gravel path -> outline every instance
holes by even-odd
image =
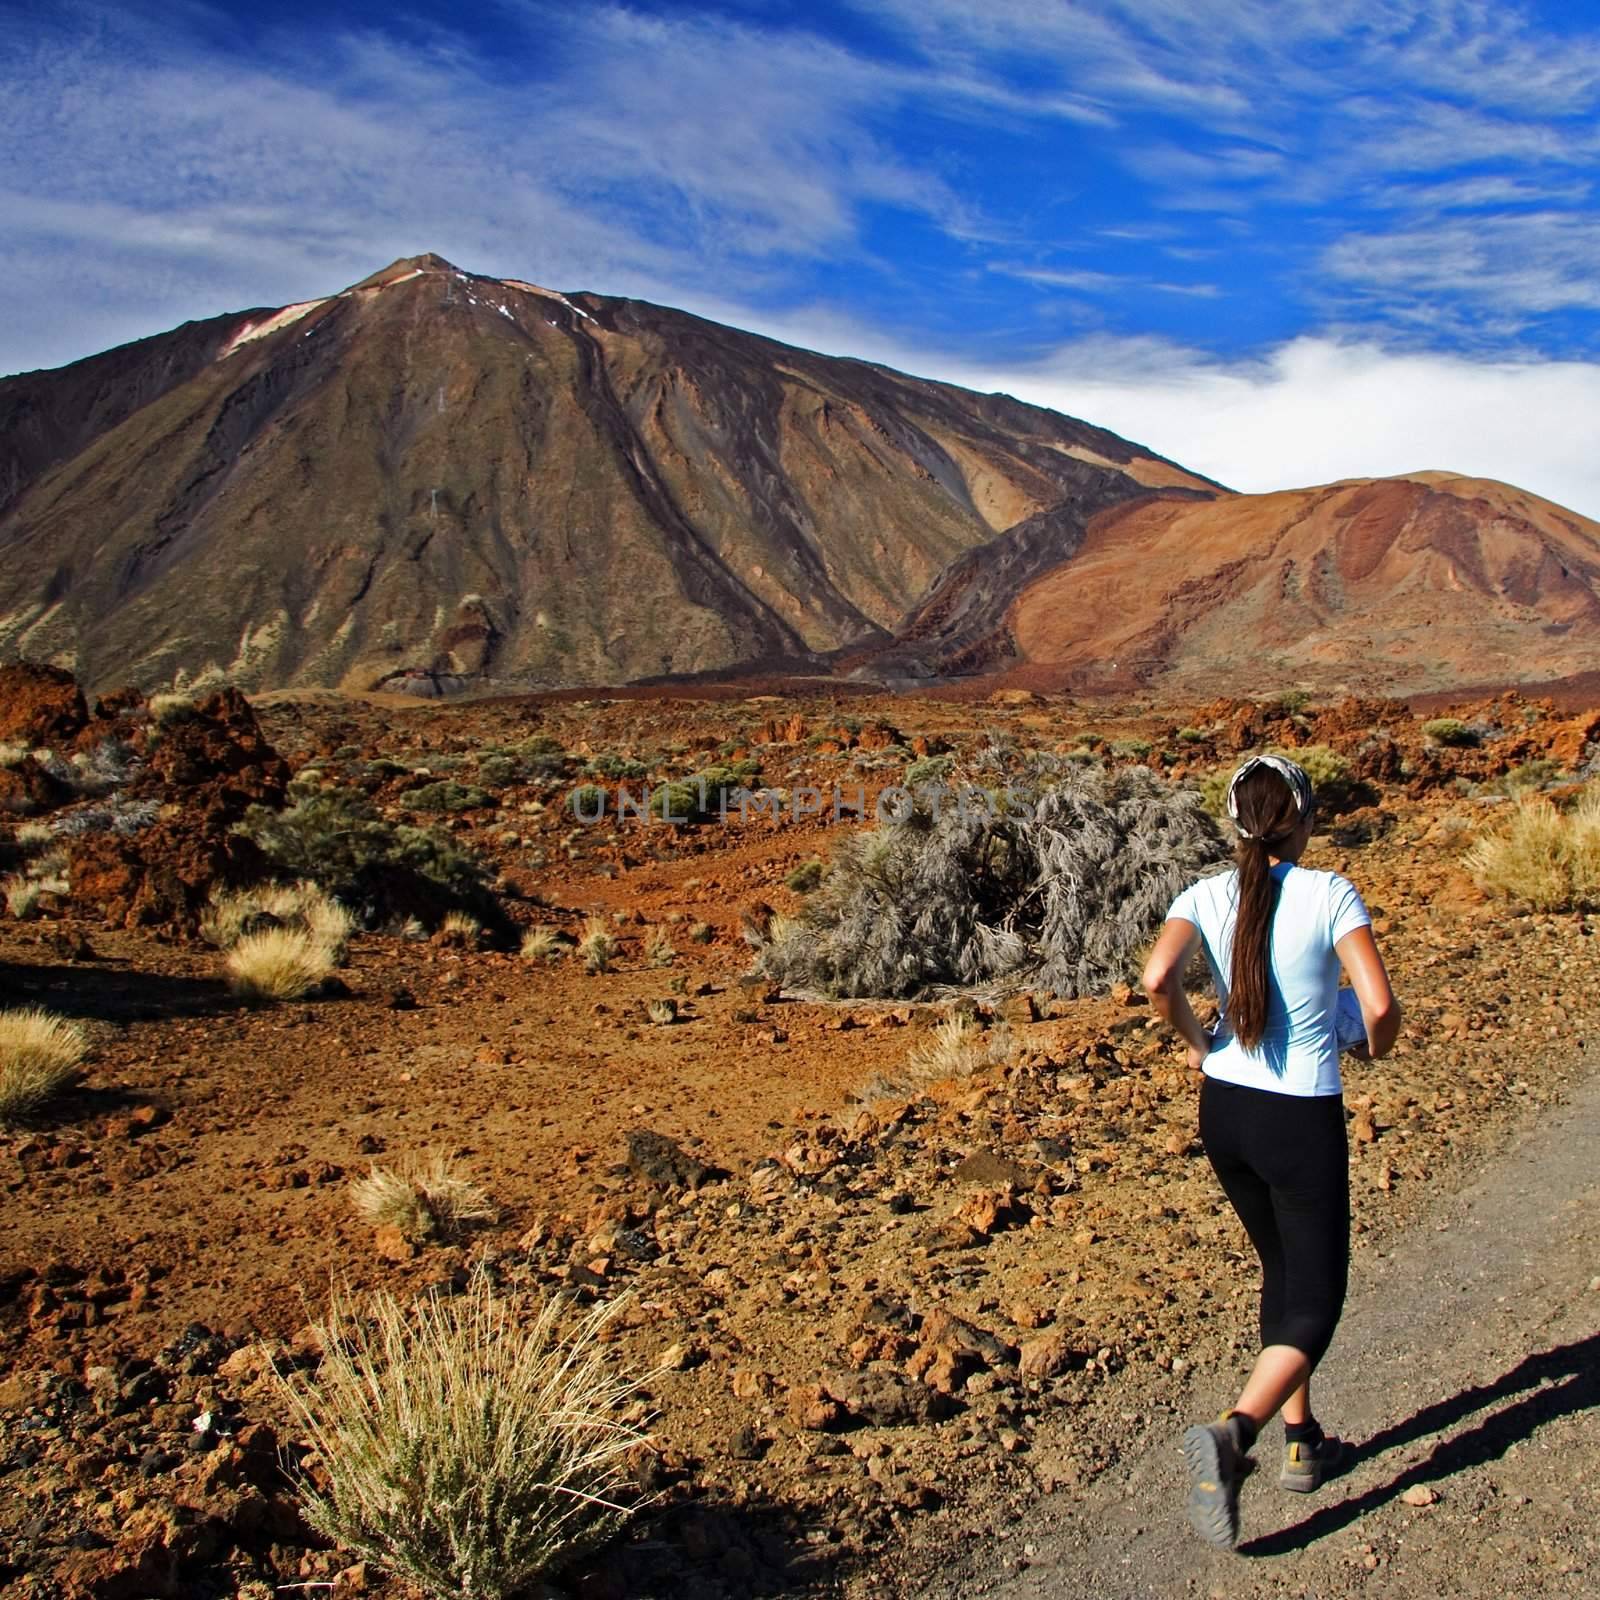
[[[1285,1495],[1275,1484],[1281,1432],[1275,1423],[1257,1449],[1263,1467],[1244,1488],[1242,1548],[1233,1556],[1209,1550],[1188,1531],[1181,1507],[1186,1486],[1175,1442],[1183,1424],[1212,1414],[1227,1397],[1208,1374],[1204,1393],[1151,1395],[1143,1412],[1122,1418],[1115,1463],[1082,1491],[1046,1496],[1018,1523],[973,1543],[922,1594],[925,1600],[1017,1600],[1199,1595],[1592,1595],[1600,1591],[1600,1454],[1595,1450],[1595,1408],[1600,1398],[1600,1057],[1593,1057],[1569,1099],[1386,1251],[1357,1254],[1350,1305],[1316,1392],[1317,1415],[1358,1449],[1353,1470],[1312,1497]]]

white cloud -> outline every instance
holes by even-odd
[[[1492,206],[1526,206],[1555,203],[1581,205],[1592,197],[1592,185],[1583,179],[1565,183],[1537,181],[1504,175],[1490,175],[1449,180],[1441,183],[1420,185],[1398,184],[1382,189],[1370,198],[1376,205],[1411,209],[1417,212],[1481,209]]]
[[[1005,262],[988,263],[989,271],[1047,288],[1057,288],[1094,296],[1125,295],[1134,289],[1145,289],[1158,293],[1197,298],[1217,298],[1223,292],[1218,285],[1204,282],[1188,284],[1153,280],[1125,274],[1113,274],[1087,270],[1057,269]]]
[[[1062,349],[1041,365],[1019,370],[946,370],[940,374],[985,390],[997,389],[1104,426],[1232,487],[1251,492],[1311,485],[1345,478],[1431,469],[1502,479],[1600,521],[1600,456],[1594,449],[1595,418],[1600,415],[1600,363],[1478,361],[1447,355],[1391,352],[1375,345],[1308,336],[1286,343],[1258,362],[1224,364],[1146,339],[1128,347],[1103,339]]]
[[[1381,290],[1425,296],[1443,292],[1461,301],[1482,301],[1499,313],[1550,312],[1573,308],[1600,309],[1600,282],[1595,275],[1595,261],[1600,258],[1600,215],[1541,211],[1459,219],[1381,233],[1351,233],[1325,252],[1324,265],[1332,275]]]

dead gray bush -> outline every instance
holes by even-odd
[[[993,749],[980,758],[982,780],[996,796],[986,805],[981,792],[945,796],[937,809],[923,796],[906,818],[846,839],[830,871],[794,922],[777,930],[758,958],[759,971],[791,988],[845,998],[918,996],[946,986],[1031,987],[1070,997],[1097,993],[1133,975],[1135,963],[1177,892],[1194,878],[1229,861],[1229,850],[1197,794],[1163,782],[1143,767],[1107,772],[1046,756],[1020,760]]]

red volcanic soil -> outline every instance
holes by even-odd
[[[748,756],[771,786],[873,791],[904,779],[912,753],[947,752],[958,779],[993,738],[1199,779],[1263,744],[1324,745],[1348,761],[1350,784],[1307,862],[1348,872],[1366,893],[1411,1026],[1394,1058],[1350,1074],[1352,1177],[1358,1241],[1380,1241],[1559,1088],[1569,1040],[1600,1028],[1600,922],[1583,912],[1534,917],[1485,899],[1460,866],[1465,845],[1501,814],[1505,773],[1543,759],[1576,776],[1600,759],[1600,714],[1570,717],[1518,696],[1456,708],[1480,742],[1441,748],[1402,703],[1353,699],[1319,708],[1224,700],[1151,710],[1003,692],[983,706],[883,695],[726,699],[651,696],[410,706],[311,694],[212,701],[158,736],[138,701],[89,710],[69,682],[44,677],[18,716],[88,749],[116,728],[165,816],[125,838],[124,881],[105,868],[0,924],[4,1004],[38,1004],[84,1021],[92,1040],[85,1081],[40,1125],[0,1132],[8,1227],[0,1251],[0,1581],[36,1597],[247,1594],[316,1583],[399,1598],[402,1590],[301,1526],[279,1464],[304,1450],[297,1424],[264,1374],[272,1360],[314,1371],[318,1348],[304,1330],[334,1284],[408,1297],[449,1290],[480,1263],[530,1310],[546,1296],[630,1297],[615,1338],[616,1359],[646,1373],[654,1442],[637,1471],[661,1497],[637,1531],[573,1586],[586,1597],[668,1592],[710,1600],[841,1584],[881,1595],[897,1559],[972,1535],[1052,1486],[1087,1484],[1115,1455],[1132,1412],[1183,1368],[1230,1370],[1250,1318],[1236,1268],[1241,1243],[1194,1142],[1195,1080],[1138,995],[970,997],[978,1022],[1006,1059],[967,1078],[907,1088],[906,1061],[950,1003],[820,1002],[752,978],[746,909],[802,910],[793,868],[829,853],[838,828],[816,816],[681,828],[641,822],[576,827],[564,804],[569,787],[624,758],[660,778]],[[336,993],[280,1005],[246,1005],[224,986],[221,954],[188,933],[202,854],[173,841],[225,826],[244,775],[268,796],[281,756],[299,794],[326,785],[356,791],[394,823],[438,825],[489,865],[512,933],[497,950],[391,928],[356,935]],[[356,1216],[348,1189],[370,1166],[446,1155],[489,1193],[499,1220],[456,1241],[397,1251]],[[19,873],[56,841],[15,837],[22,820],[65,830],[91,803],[18,782],[0,843]],[[525,928],[577,933],[604,917],[619,941],[610,970],[513,953]],[[417,811],[416,796],[446,778],[481,788],[482,802],[445,815]],[[664,1175],[629,1152],[640,1129],[677,1141],[686,1156]],[[677,1018],[652,1022],[645,1003],[668,998]]]

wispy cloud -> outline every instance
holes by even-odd
[[[1433,184],[1387,184],[1366,197],[1374,206],[1410,210],[1420,214],[1436,211],[1497,209],[1555,205],[1585,207],[1592,198],[1593,184],[1582,179],[1563,183],[1500,175],[1489,175],[1455,179]]]
[[[1125,294],[1134,289],[1143,289],[1156,293],[1201,298],[1217,298],[1224,292],[1218,285],[1211,283],[1179,283],[1149,279],[1130,274],[1123,275],[1087,270],[1058,269],[999,262],[989,263],[989,271],[1043,287],[1064,289],[1091,295]]]
[[[1536,314],[1576,308],[1600,309],[1600,280],[1594,268],[1600,257],[1600,216],[1541,211],[1446,221],[1390,232],[1348,235],[1328,250],[1324,263],[1331,273],[1368,289],[1421,297],[1446,291],[1452,299],[1483,304],[1502,314]]]
[[[0,152],[5,170],[29,179],[3,198],[8,222],[0,254],[11,283],[76,299],[72,323],[26,345],[42,361],[83,352],[82,338],[149,331],[166,319],[321,291],[393,255],[434,247],[488,270],[539,272],[558,283],[661,296],[716,275],[728,290],[752,294],[789,282],[805,263],[862,253],[862,212],[872,206],[900,208],[954,232],[984,232],[970,205],[929,166],[904,159],[876,128],[898,76],[809,34],[777,36],[703,19],[668,21],[601,6],[574,20],[530,10],[521,53],[496,63],[461,45],[411,45],[365,31],[332,35],[312,68],[289,48],[242,60],[135,21],[97,14],[70,39],[40,38],[22,70],[0,81]],[[0,334],[0,371],[20,343]]]

